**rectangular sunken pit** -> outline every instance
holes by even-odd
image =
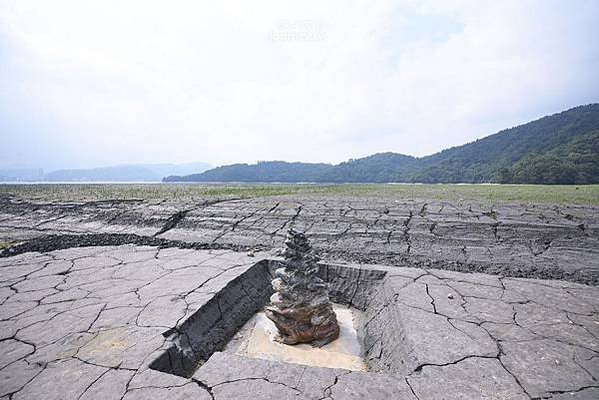
[[[228,283],[185,321],[175,328],[164,333],[167,340],[166,351],[150,364],[151,369],[186,377],[191,377],[197,369],[217,351],[230,351],[249,357],[264,358],[320,366],[316,358],[341,356],[347,359],[339,364],[329,365],[347,369],[362,370],[368,369],[368,364],[362,360],[361,338],[364,331],[364,317],[367,313],[368,307],[379,291],[380,284],[387,273],[384,269],[319,263],[319,275],[329,286],[329,295],[335,306],[344,331],[337,344],[332,343],[320,350],[323,354],[310,356],[298,356],[297,353],[311,349],[309,345],[294,346],[296,355],[276,354],[282,350],[275,345],[269,346],[264,352],[248,351],[248,340],[266,340],[263,336],[266,332],[253,332],[258,325],[270,331],[274,326],[268,326],[269,320],[265,318],[261,312],[268,303],[273,291],[271,283],[275,269],[282,266],[278,260],[262,260],[251,267]],[[365,336],[363,341],[365,345],[376,340]]]

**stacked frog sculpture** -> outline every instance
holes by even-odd
[[[272,284],[275,291],[271,298],[271,302],[265,309],[266,316],[273,321],[277,328],[279,333],[276,340],[285,344],[309,343],[315,347],[320,347],[338,338],[340,329],[328,295],[327,284],[317,275],[318,269],[317,263],[319,259],[304,234],[290,228],[285,243],[283,267],[277,269]]]

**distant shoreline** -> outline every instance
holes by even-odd
[[[224,186],[230,186],[234,187],[239,186],[383,186],[387,185],[392,186],[496,186],[596,186],[598,185],[593,183],[587,184],[577,184],[513,183],[481,182],[476,183],[466,182],[445,183],[443,182],[436,183],[418,182],[262,182],[258,181],[252,182],[245,182],[241,181],[231,182],[176,181],[172,182],[156,181],[133,181],[129,182],[119,181],[60,182],[38,181],[40,182],[0,182],[0,186],[7,186],[11,185],[15,186],[22,185],[26,186],[41,185],[47,186],[53,185],[138,185],[175,186],[215,186],[219,187]]]

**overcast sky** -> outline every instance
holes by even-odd
[[[262,160],[336,162],[386,151],[421,156],[470,141],[522,123],[578,105],[599,102],[599,0],[386,1],[208,1],[2,0],[0,6],[0,166],[25,165],[51,169],[131,163],[208,161],[214,165]]]

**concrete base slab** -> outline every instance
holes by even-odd
[[[356,328],[354,313],[358,311],[339,305],[333,305],[340,328],[340,335],[338,339],[320,348],[313,347],[309,344],[287,345],[274,341],[277,334],[277,329],[273,322],[267,318],[264,312],[260,312],[250,319],[232,341],[231,346],[225,349],[243,356],[319,367],[338,368],[357,371],[366,371],[366,365],[362,357],[362,348]]]

